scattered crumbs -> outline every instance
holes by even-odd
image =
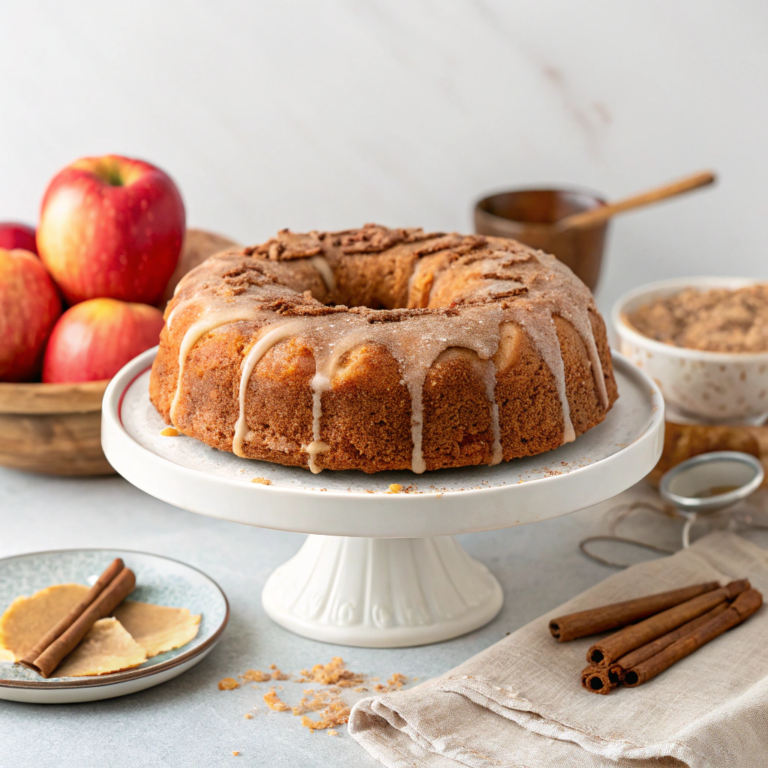
[[[301,717],[301,725],[313,733],[317,730],[327,730],[331,736],[338,736],[337,727],[348,723],[352,704],[343,698],[346,689],[351,689],[358,694],[374,691],[385,693],[400,690],[408,681],[405,675],[398,673],[391,674],[386,684],[378,682],[380,678],[367,676],[347,669],[341,657],[334,657],[328,664],[316,664],[310,669],[302,669],[299,675],[292,678],[285,674],[274,664],[269,665],[270,673],[251,668],[238,677],[244,680],[262,682],[268,680],[290,680],[295,683],[313,683],[324,688],[310,687],[303,689],[303,696],[295,706],[290,706],[280,698],[275,687],[271,687],[262,697],[270,710],[278,712],[292,712],[294,716]],[[240,686],[234,678],[225,678],[218,683],[221,690],[231,690]],[[248,712],[242,716],[249,720],[253,719],[253,712]],[[310,717],[308,713],[317,713],[316,718]]]
[[[238,751],[232,751],[232,755],[235,756],[239,756],[240,754],[240,752]]]
[[[244,674],[240,676],[245,680],[255,682],[265,682],[273,678],[271,675],[260,670],[252,669],[248,669]]]
[[[277,680],[281,681],[290,679],[289,675],[282,672],[275,664],[270,665],[270,669],[273,670],[271,676],[273,680]]]
[[[280,699],[276,692],[275,688],[271,688],[268,693],[264,694],[263,699],[269,708],[275,711],[290,711],[291,709],[287,704]]]
[[[389,485],[389,493],[393,493],[394,494],[399,493],[403,490],[403,486],[399,484],[395,483]]]
[[[376,493],[373,490],[369,489],[365,489],[365,492],[371,494]]]
[[[163,436],[179,436],[179,431],[172,427],[167,427],[162,429],[160,433]]]
[[[314,665],[311,670],[300,670],[303,677],[303,682],[315,682],[324,685],[336,685],[342,687],[354,687],[364,682],[363,676],[357,673],[347,670],[341,657],[334,657],[327,665],[322,664]]]
[[[316,730],[327,730],[347,723],[350,715],[350,707],[346,705],[341,699],[334,701],[321,712],[319,720],[314,720],[306,715],[302,717],[302,725],[307,728],[312,732]]]
[[[270,485],[273,483],[270,479],[262,477],[256,477],[251,480],[252,483],[254,483],[266,485]]]

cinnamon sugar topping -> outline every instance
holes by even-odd
[[[670,296],[658,299],[640,307],[629,315],[628,320],[643,335],[666,344],[705,351],[728,353],[752,353],[768,351],[768,284],[757,284],[734,290],[717,288],[703,291],[691,288]]]

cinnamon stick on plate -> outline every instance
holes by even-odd
[[[740,594],[728,608],[705,624],[677,641],[655,655],[638,664],[627,671],[624,677],[624,684],[629,687],[635,687],[653,678],[710,641],[744,621],[759,609],[762,604],[762,595],[757,589],[748,589]]]
[[[707,612],[722,602],[733,599],[743,592],[750,589],[751,584],[746,580],[731,581],[727,586],[700,595],[688,601],[675,606],[633,625],[627,627],[594,644],[587,653],[587,663],[600,667],[609,667],[624,655],[660,637]]]
[[[626,672],[633,667],[658,653],[663,649],[707,623],[713,618],[729,608],[729,603],[724,601],[706,613],[686,623],[674,630],[642,646],[620,658],[610,666],[611,679],[623,682]]]
[[[624,626],[641,620],[705,593],[716,590],[720,585],[717,581],[712,581],[617,603],[569,614],[550,621],[549,628],[552,636],[560,642],[564,642]]]
[[[44,677],[49,677],[65,656],[69,654],[88,632],[96,621],[109,615],[135,588],[135,574],[118,558],[104,571],[82,601],[66,616],[40,639],[19,662],[36,671]]]

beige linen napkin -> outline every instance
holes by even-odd
[[[374,757],[389,767],[422,766],[433,768],[524,766],[613,766],[639,768],[646,766],[737,766],[747,768],[768,765],[768,607],[764,606],[751,619],[710,643],[648,683],[635,689],[619,687],[606,696],[591,694],[580,687],[580,672],[586,664],[586,652],[594,637],[559,644],[548,634],[548,620],[567,613],[707,580],[746,577],[768,597],[768,555],[763,550],[731,533],[713,533],[673,556],[637,565],[609,578],[549,614],[534,621],[443,676],[408,691],[360,700],[351,713],[349,733]]]

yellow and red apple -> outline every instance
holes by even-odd
[[[45,345],[51,331],[62,310],[61,301],[56,287],[37,256],[25,250],[7,250],[0,248],[0,381],[31,381],[39,375]]]
[[[128,362],[142,352],[156,345],[164,323],[162,314],[157,308],[141,304],[125,302],[109,298],[100,298],[85,301],[70,308],[61,317],[54,327],[47,345],[43,365],[43,383],[58,383],[93,381],[111,378]]]
[[[37,241],[39,255],[70,305],[92,298],[108,297],[125,301],[158,304],[179,259],[185,228],[185,211],[181,195],[171,178],[162,170],[148,163],[115,155],[80,159],[62,170],[51,181],[43,198]]]
[[[36,237],[35,228],[19,222],[0,222],[0,247],[7,250],[22,249],[37,254]]]

